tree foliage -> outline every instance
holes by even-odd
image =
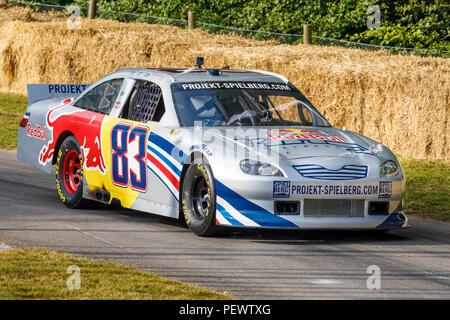
[[[198,21],[213,24],[247,29],[286,33],[302,33],[302,25],[306,23],[311,24],[313,29],[313,36],[341,39],[388,46],[419,48],[450,51],[449,33],[450,29],[449,18],[450,6],[441,0],[276,0],[206,0],[202,1],[184,0],[98,0],[98,9],[116,11],[107,17],[122,20],[130,19],[121,12],[179,19],[187,19],[188,10],[196,11]],[[372,13],[368,7],[376,5],[380,10],[380,27],[375,29],[368,29],[367,20],[371,18]],[[84,7],[88,6],[89,0],[75,0],[75,3]],[[60,3],[67,4],[67,0],[43,0],[39,2]]]

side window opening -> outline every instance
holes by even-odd
[[[104,114],[109,114],[112,109],[117,98],[123,83],[123,79],[115,79],[103,83],[94,88],[87,93],[79,100],[75,104],[75,106],[84,109],[97,112]]]
[[[157,85],[151,82],[139,80],[136,83],[134,88],[126,105],[124,106],[121,117],[124,118],[135,121],[147,123],[149,121],[159,122],[165,112],[165,108],[163,100],[161,88]]]

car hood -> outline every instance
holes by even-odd
[[[289,160],[293,162],[301,161],[301,159],[314,157],[327,158],[341,157],[346,158],[363,158],[377,156],[390,158],[392,154],[386,147],[368,138],[354,132],[339,129],[331,127],[241,127],[237,128],[222,128],[204,129],[204,136],[209,138],[214,137],[215,143],[222,139],[217,139],[218,136],[223,138],[229,145],[238,146],[242,151],[247,153],[251,156],[258,156],[264,158],[271,158],[275,157],[280,160]]]

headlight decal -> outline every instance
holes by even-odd
[[[284,176],[280,169],[277,167],[271,164],[254,160],[246,159],[242,160],[241,159],[240,164],[239,163],[241,169],[245,174],[259,176],[273,176],[282,177]]]
[[[399,172],[398,166],[394,161],[390,160],[383,162],[380,167],[380,178],[385,177],[389,177],[396,176]]]

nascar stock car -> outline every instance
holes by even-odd
[[[118,200],[123,207],[185,220],[191,231],[201,236],[211,235],[223,226],[264,228],[309,229],[374,229],[383,230],[408,227],[408,218],[400,211],[405,187],[405,177],[397,159],[387,147],[357,133],[332,127],[329,123],[295,86],[281,75],[259,70],[208,69],[199,64],[193,68],[119,69],[91,85],[45,84],[27,85],[29,105],[18,129],[17,158],[50,174],[55,165],[57,194],[66,207],[77,208],[93,200],[105,203]]]

